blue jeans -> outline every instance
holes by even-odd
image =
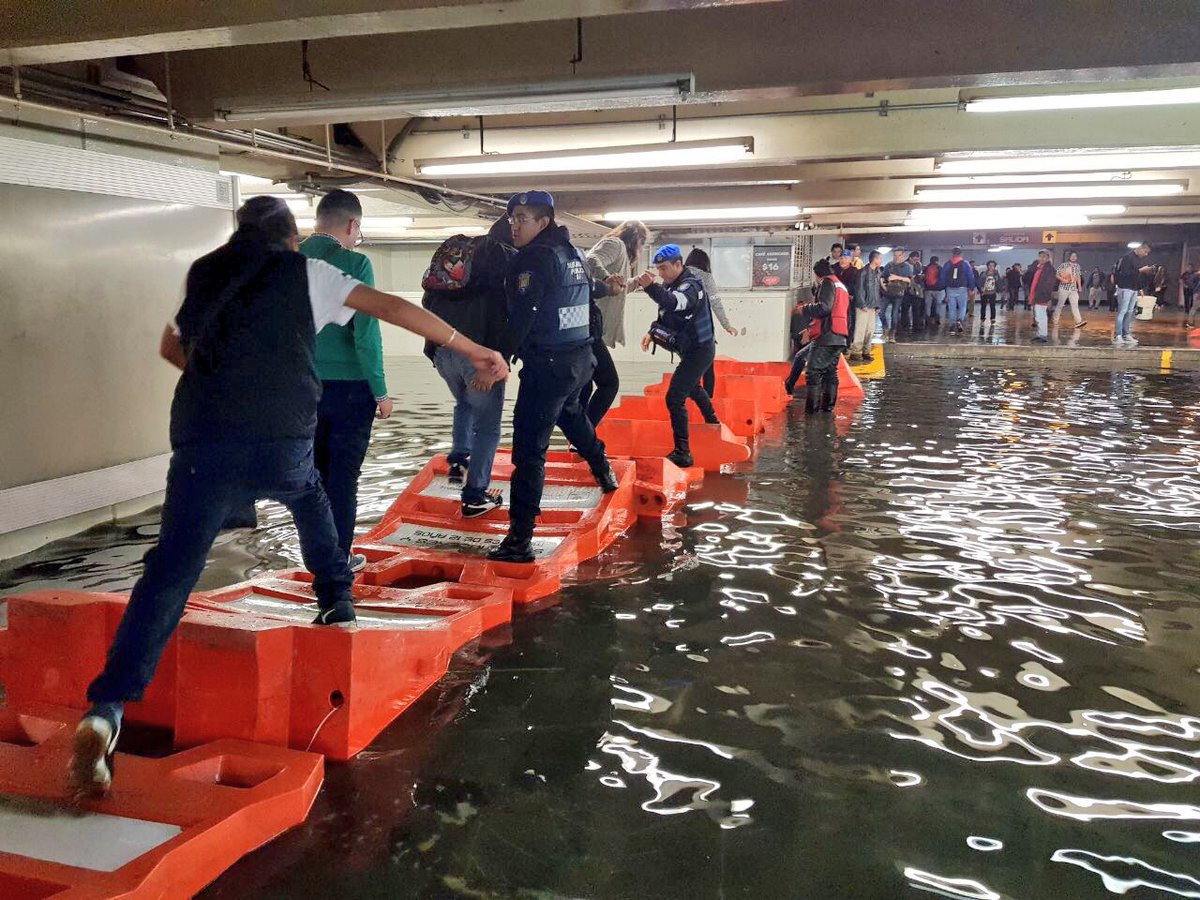
[[[1037,328],[1038,336],[1044,339],[1048,337],[1048,305],[1035,305],[1033,309]]]
[[[935,313],[945,321],[945,290],[927,289],[925,293],[925,318],[927,322]]]
[[[900,312],[903,296],[895,297],[884,295],[881,299],[881,306],[879,312],[879,320],[884,331],[894,330],[899,326]]]
[[[487,391],[480,391],[470,385],[476,376],[476,370],[464,356],[442,347],[436,351],[434,359],[435,367],[448,386],[455,400],[452,430],[452,447],[447,459],[452,463],[467,466],[467,474],[461,496],[463,503],[481,502],[490,483],[494,458],[499,442],[504,396],[504,381],[498,382]]]
[[[208,551],[230,509],[249,500],[273,498],[290,510],[298,531],[305,565],[314,576],[314,588],[321,609],[351,598],[352,575],[345,552],[339,547],[329,505],[314,464],[312,440],[291,439],[251,444],[230,440],[177,448],[171,458],[157,544],[143,556],[143,574],[136,582],[101,673],[88,688],[88,700],[94,704],[140,700],[152,679],[163,650],[181,618],[189,594],[203,570]]]
[[[968,304],[968,289],[964,287],[946,288],[947,305],[949,306],[947,324],[956,324],[965,322]]]
[[[1117,309],[1115,333],[1116,337],[1131,337],[1131,324],[1136,311],[1136,290],[1128,289],[1117,289]]]
[[[357,514],[357,487],[363,461],[369,446],[376,405],[371,389],[366,381],[350,380],[322,381],[323,392],[318,407],[317,429],[314,441],[314,459],[331,509],[340,547],[349,556]]]

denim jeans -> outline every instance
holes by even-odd
[[[448,458],[450,462],[467,466],[467,473],[461,496],[463,502],[481,502],[490,483],[493,463],[499,442],[504,396],[504,381],[497,382],[487,391],[480,391],[470,384],[476,376],[475,369],[465,357],[441,346],[434,356],[435,367],[448,386],[455,400],[452,430],[452,447]]]
[[[945,322],[945,290],[927,289],[925,293],[925,318],[927,322],[935,313]]]
[[[322,395],[318,407],[317,428],[314,441],[314,461],[328,499],[338,537],[339,546],[349,556],[357,514],[357,487],[363,461],[369,447],[376,406],[369,384],[364,380],[322,381]]]
[[[967,314],[968,296],[968,289],[964,287],[946,288],[947,304],[949,308],[946,320],[947,324],[952,325],[965,322]]]
[[[881,326],[884,332],[898,328],[900,323],[900,311],[903,300],[903,296],[896,297],[885,295],[881,298],[881,306],[879,310],[879,318]]]
[[[251,444],[230,440],[176,448],[170,462],[157,544],[144,555],[142,575],[136,583],[107,656],[104,669],[88,688],[88,700],[93,703],[139,701],[152,679],[163,650],[181,618],[189,594],[203,570],[208,551],[230,509],[248,500],[273,498],[290,510],[298,531],[305,565],[314,576],[314,588],[321,609],[351,598],[352,575],[345,552],[339,547],[329,504],[314,464],[312,440],[291,439]]]
[[[1132,289],[1117,289],[1117,307],[1115,337],[1131,337],[1131,324],[1136,311],[1136,302],[1137,291]]]
[[[1039,304],[1033,306],[1038,335],[1041,338],[1046,339],[1048,336],[1048,306]]]

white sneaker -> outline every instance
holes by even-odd
[[[1125,338],[1125,346],[1128,350],[1138,346],[1138,341],[1130,336]]]
[[[116,727],[105,717],[98,715],[87,715],[79,722],[74,736],[73,751],[68,770],[68,789],[74,797],[103,796],[110,790],[113,776],[113,758],[121,727]]]
[[[1125,345],[1125,338],[1121,336],[1117,336],[1112,340],[1111,345],[1115,348],[1123,348]]]

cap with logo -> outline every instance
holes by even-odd
[[[683,256],[681,249],[677,244],[666,244],[659,248],[652,258],[654,264],[675,260],[682,260]]]
[[[511,195],[507,205],[507,212],[510,216],[517,206],[541,205],[554,209],[554,198],[549,192],[538,190],[534,190]]]

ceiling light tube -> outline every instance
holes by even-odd
[[[965,103],[965,111],[984,113],[1109,108],[1191,104],[1200,103],[1200,87],[1168,89],[1007,97],[992,97],[970,100]]]
[[[1009,173],[1046,173],[1064,171],[1085,172],[1091,170],[1114,170],[1127,171],[1160,168],[1200,168],[1200,149],[1156,151],[1152,150],[1096,152],[1034,151],[1023,155],[993,154],[945,155],[934,167],[939,174],[962,175]]]
[[[694,222],[716,222],[730,220],[781,220],[797,218],[803,210],[797,206],[761,206],[759,207],[744,207],[662,210],[622,211],[607,212],[601,217],[604,221],[617,223],[628,220],[634,220],[651,223]]]
[[[419,176],[447,178],[472,176],[607,171],[704,166],[745,160],[753,155],[753,137],[738,137],[726,139],[595,148],[546,152],[478,157],[417,160],[414,165]]]
[[[949,188],[919,187],[914,190],[917,199],[927,202],[972,202],[1119,198],[1162,197],[1183,193],[1184,185],[1180,183],[1117,182],[1110,184],[1013,187],[955,187]]]
[[[487,85],[470,88],[422,92],[343,93],[339,92],[308,93],[271,98],[218,99],[214,105],[214,117],[229,122],[304,122],[308,123],[360,121],[413,116],[444,117],[578,111],[680,104],[688,101],[694,92],[694,79],[691,73],[559,81],[516,85]]]
[[[924,188],[958,186],[965,187],[999,185],[1018,187],[1030,184],[1049,183],[1097,183],[1104,182],[1133,183],[1132,174],[1127,171],[1073,172],[1033,174],[1022,173],[1014,174],[947,176],[922,181],[917,187]]]
[[[984,207],[919,207],[909,211],[909,218],[927,220],[953,218],[959,219],[972,217],[993,219],[1008,218],[1036,219],[1040,217],[1049,217],[1065,215],[1121,215],[1126,211],[1126,207],[1118,204],[1099,204],[1095,205],[1069,206],[1056,205],[1052,206]]]

